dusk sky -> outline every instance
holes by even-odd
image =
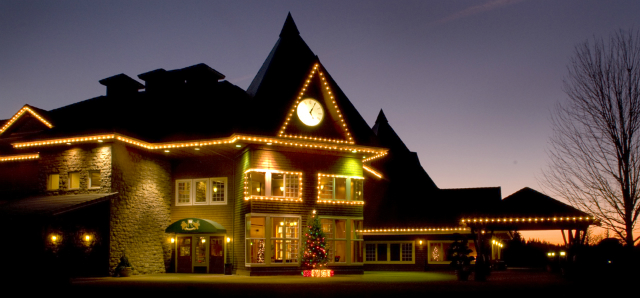
[[[640,1],[543,1],[539,0],[437,1],[94,1],[4,1],[0,3],[0,119],[8,119],[25,104],[48,110],[105,94],[105,87],[97,83],[101,79],[121,73],[137,79],[137,75],[157,68],[174,69],[204,63],[226,75],[227,80],[245,90],[275,44],[288,12],[292,15],[303,38],[369,124],[373,125],[379,110],[383,109],[391,125],[411,150],[417,152],[423,166],[440,188],[501,187],[503,198],[526,186],[542,191],[537,179],[546,165],[546,147],[552,132],[549,117],[556,103],[565,99],[562,82],[575,45],[593,37],[605,37],[619,29],[640,28]],[[525,234],[555,242],[562,241],[558,231],[551,234]]]

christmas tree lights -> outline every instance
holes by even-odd
[[[325,235],[323,231],[319,220],[315,210],[314,209],[308,222],[307,229],[305,236],[305,248],[302,255],[301,263],[305,266],[313,270],[303,270],[302,275],[306,277],[329,277],[333,276],[333,270],[323,269],[326,268],[328,261],[328,253],[326,249],[326,244]]]

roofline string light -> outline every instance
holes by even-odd
[[[321,181],[321,177],[329,177],[348,178],[364,180],[364,177],[356,176],[339,175],[327,174],[318,173],[318,184],[317,188],[318,190],[317,203],[333,204],[352,205],[364,205],[364,201],[357,201],[335,200],[331,199],[329,200],[325,200],[321,199],[321,189],[320,185]]]
[[[267,169],[249,169],[244,172],[244,201],[253,200],[280,201],[281,202],[294,202],[298,203],[303,201],[302,196],[302,177],[303,173],[301,172],[284,171]],[[248,174],[251,172],[268,172],[275,173],[294,174],[299,175],[299,181],[298,196],[297,198],[293,198],[269,196],[261,196],[249,195],[249,190],[248,181],[249,183]]]
[[[53,125],[47,121],[37,113],[28,106],[27,107],[26,105],[22,108],[10,119],[5,124],[1,129],[0,127],[0,134],[1,134],[5,131],[16,121],[26,112],[28,112],[31,114],[48,127],[52,129]]]
[[[364,169],[375,176],[379,178],[382,178],[382,175],[380,173],[365,165],[363,165],[363,169]]]
[[[316,63],[310,73],[307,80],[304,83],[292,108],[280,130],[278,136],[280,137],[309,140],[310,139],[318,139],[326,142],[355,144],[354,143],[352,136],[347,126],[343,116],[338,106],[332,91],[327,82],[322,71],[319,68],[321,64]],[[308,86],[316,73],[317,72],[327,93],[330,98],[341,123],[340,123],[345,135],[348,140],[343,140],[320,138],[306,136],[285,134],[286,129],[288,126],[289,122],[293,116],[299,103],[303,98]]]
[[[363,233],[404,233],[425,232],[441,232],[464,231],[470,231],[470,228],[464,227],[426,227],[424,228],[388,228],[370,229],[356,230],[356,232]]]
[[[370,147],[354,145],[347,145],[327,144],[320,141],[313,140],[295,141],[287,140],[280,138],[234,134],[226,138],[184,142],[160,143],[151,143],[118,134],[108,134],[106,135],[96,135],[80,137],[53,139],[37,141],[13,143],[13,148],[24,148],[64,144],[70,144],[84,142],[92,142],[98,140],[115,139],[132,145],[150,150],[209,146],[229,144],[241,141],[249,143],[268,144],[301,148],[357,153],[362,154],[376,154],[366,159],[370,160],[381,157],[387,154],[387,149],[374,149]]]
[[[0,156],[0,162],[11,161],[24,160],[37,159],[39,158],[39,154],[35,153],[37,154],[26,154],[20,155],[4,156]]]
[[[500,223],[504,224],[515,223],[526,223],[563,222],[580,222],[584,221],[587,222],[591,221],[595,221],[595,218],[586,216],[584,217],[579,217],[572,216],[568,217],[544,217],[514,218],[509,217],[499,218],[474,218],[462,219],[460,223],[467,224],[478,224]]]

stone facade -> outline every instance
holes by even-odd
[[[38,183],[36,187],[41,193],[45,193],[49,195],[65,195],[95,193],[107,193],[111,192],[112,186],[112,149],[110,144],[75,146],[71,148],[60,151],[45,151],[40,153],[39,166]],[[59,174],[59,178],[60,182],[58,190],[47,191],[47,179],[50,174]],[[92,171],[99,171],[101,182],[99,188],[91,188],[88,186],[89,182],[89,173]],[[69,189],[69,172],[80,172],[80,187],[76,189]]]
[[[169,265],[171,254],[171,246],[163,230],[170,224],[172,189],[171,165],[167,159],[158,155],[153,155],[119,143],[113,143],[113,175],[112,190],[119,193],[111,202],[109,268],[113,271],[117,265],[121,256],[125,253],[134,268],[134,274],[164,273]]]

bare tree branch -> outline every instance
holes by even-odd
[[[598,218],[606,228],[611,230],[630,246],[640,239],[633,236],[640,210],[640,33],[636,30],[620,30],[612,35],[608,40],[596,39],[578,45],[568,67],[568,75],[564,82],[564,89],[568,100],[558,104],[551,118],[553,133],[548,151],[549,162],[540,183],[556,196],[563,198],[573,206]]]

